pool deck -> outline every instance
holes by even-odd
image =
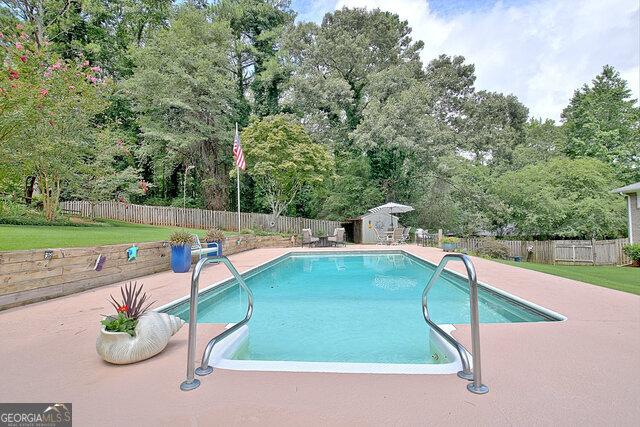
[[[183,393],[178,386],[185,376],[187,327],[183,327],[159,356],[133,365],[115,366],[103,362],[94,351],[100,316],[113,310],[107,302],[108,294],[117,292],[119,283],[73,295],[0,312],[0,402],[72,402],[74,426],[141,425],[158,426],[171,425],[448,425],[464,423],[478,425],[637,425],[640,415],[640,297],[483,259],[473,258],[479,280],[567,316],[563,322],[481,325],[484,382],[491,392],[481,396],[468,393],[465,382],[454,375],[421,375],[248,372],[219,369],[203,379],[200,389]],[[160,306],[188,294],[190,275],[165,272],[138,278]],[[241,272],[294,249],[269,248],[243,252],[229,257]],[[230,276],[224,266],[209,266],[203,272],[201,284],[210,284]],[[442,250],[406,245],[400,248],[437,263],[443,255]],[[198,325],[198,357],[207,339],[224,325]],[[462,324],[453,335],[470,349],[469,327]],[[349,246],[343,250],[386,249],[381,247]],[[451,262],[450,268],[462,272],[460,263]]]

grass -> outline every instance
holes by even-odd
[[[35,226],[13,225],[0,225],[0,250],[12,250],[69,247],[85,247],[111,244],[132,243],[167,240],[171,233],[182,228],[153,226],[113,221],[103,221],[94,225],[80,227],[68,226]],[[206,230],[182,229],[203,237]],[[231,235],[238,233],[230,232],[224,234]]]
[[[638,295],[640,295],[640,268],[608,266],[586,266],[554,265],[525,262],[517,262],[500,260],[500,262],[518,267],[524,268],[583,282],[599,286],[622,291]]]

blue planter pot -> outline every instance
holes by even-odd
[[[215,242],[207,242],[207,247],[209,248],[216,247],[216,245],[218,249],[217,254],[212,252],[208,255],[209,257],[222,256],[223,254],[223,245],[221,240],[219,240]]]
[[[187,245],[176,245],[171,247],[171,267],[173,272],[178,273],[184,273],[189,271],[191,264],[191,247]]]
[[[456,243],[443,243],[442,245],[442,249],[447,252],[453,252],[457,245]]]

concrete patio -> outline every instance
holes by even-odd
[[[95,340],[102,314],[112,310],[106,299],[120,287],[116,284],[73,295],[0,312],[0,402],[72,402],[74,425],[338,425],[447,425],[464,423],[478,425],[638,425],[640,410],[640,297],[473,257],[480,280],[566,316],[568,320],[561,322],[481,325],[484,382],[490,387],[489,395],[475,396],[466,390],[466,383],[453,375],[394,375],[215,371],[195,391],[181,392],[178,386],[185,376],[187,328],[181,328],[161,355],[137,364],[117,367],[103,362],[95,352]],[[188,293],[190,275],[165,272],[138,278],[160,306]],[[241,272],[294,249],[256,249],[229,257]],[[207,267],[201,279],[203,287],[229,276],[223,265]],[[444,253],[437,249],[406,245],[402,249],[437,263]],[[198,355],[209,337],[224,325],[199,325]],[[453,335],[470,349],[469,327],[461,324]],[[378,249],[382,247],[351,246],[338,250]],[[457,262],[449,267],[462,271]]]

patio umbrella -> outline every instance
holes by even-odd
[[[389,215],[391,219],[391,223],[394,228],[398,224],[394,224],[393,217],[393,213],[401,213],[413,211],[414,209],[413,207],[392,202],[379,206],[368,210],[373,213],[380,213]]]
[[[414,209],[413,207],[396,203],[391,202],[371,209],[368,211],[375,213],[386,213],[391,215],[395,213],[403,213],[413,211]]]

